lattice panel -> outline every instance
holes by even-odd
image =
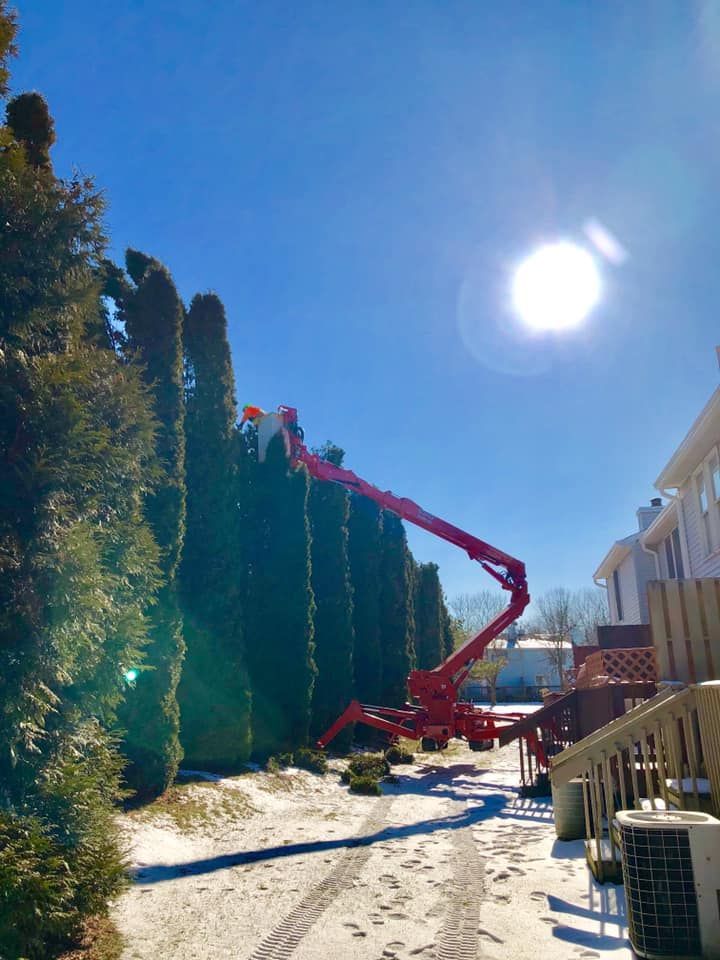
[[[589,687],[610,683],[635,682],[655,682],[657,678],[657,667],[655,650],[652,646],[641,648],[626,648],[602,650],[592,654],[587,658],[578,676],[578,686]]]

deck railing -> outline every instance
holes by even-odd
[[[720,813],[720,683],[707,683],[679,689],[666,689],[649,700],[564,750],[551,760],[552,785],[559,787],[576,777],[582,778],[586,829],[586,852],[591,868],[599,880],[618,878],[620,866],[620,853],[613,821],[617,810],[656,808],[705,809],[716,814]]]

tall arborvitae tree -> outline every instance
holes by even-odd
[[[315,601],[315,660],[318,672],[314,688],[311,729],[314,739],[324,733],[348,705],[353,696],[353,604],[348,555],[349,494],[339,485],[313,480],[310,487],[309,511],[312,540],[312,584]],[[333,444],[326,444],[319,452],[324,459],[338,466],[342,464],[344,452]],[[353,731],[348,726],[332,743],[335,750],[344,750],[350,746]]]
[[[253,693],[253,754],[261,759],[278,752],[290,751],[308,743],[310,712],[315,673],[313,631],[314,603],[311,582],[310,533],[307,511],[309,482],[306,468],[290,469],[282,435],[277,435],[269,444],[264,463],[255,465],[254,492],[253,544],[250,592],[250,628],[247,639],[247,653]]]
[[[380,639],[380,609],[382,550],[382,515],[378,506],[372,500],[353,494],[350,501],[348,552],[351,582],[354,602],[353,611],[354,643],[354,697],[362,702],[372,704],[382,704],[382,655]],[[356,737],[366,739],[369,728],[357,726]]]
[[[181,740],[187,764],[205,769],[236,769],[250,756],[250,691],[245,659],[244,617],[246,552],[239,506],[246,478],[237,454],[243,439],[236,432],[235,388],[224,307],[216,294],[196,295],[186,316],[184,334],[186,365],[186,451],[187,527],[180,575],[187,651],[178,696],[181,709]]]
[[[51,170],[50,150],[55,141],[55,133],[54,124],[46,102],[42,96],[35,92],[27,92],[16,97],[7,104],[7,123],[17,141],[23,146],[29,164],[38,169]]]
[[[456,640],[456,626],[452,617],[447,607],[445,596],[443,594],[441,605],[442,638],[443,644],[443,659],[447,658],[457,645]]]
[[[27,129],[0,128],[0,507],[0,946],[0,957],[48,958],[77,931],[82,917],[105,911],[107,899],[119,891],[124,873],[112,803],[119,797],[120,759],[105,729],[111,725],[124,687],[123,670],[140,660],[146,637],[145,609],[158,582],[157,549],[141,512],[153,473],[153,418],[140,375],[86,334],[101,325],[102,311],[96,274],[103,245],[100,198],[89,180],[56,180],[48,161],[27,149]],[[0,90],[6,83],[4,56],[13,35],[12,22],[0,0]],[[8,115],[15,123],[22,110],[8,108]]]
[[[177,575],[185,529],[185,458],[182,335],[184,309],[168,271],[156,261],[138,251],[128,250],[125,267],[134,284],[119,290],[119,317],[124,322],[128,354],[140,365],[152,396],[157,425],[155,444],[161,471],[156,487],[146,500],[145,512],[161,551],[161,565],[164,583],[150,612],[152,639],[147,651],[146,666],[129,691],[121,716],[127,732],[124,747],[129,763],[125,777],[141,799],[158,795],[174,781],[182,754],[179,739],[179,711],[176,695],[184,652],[182,621],[179,607]],[[105,288],[118,294],[117,285]]]
[[[417,664],[418,669],[432,669],[440,664],[444,658],[445,642],[443,611],[444,604],[437,565],[433,563],[418,564],[416,569],[414,597],[415,645]]]
[[[414,635],[412,558],[408,549],[404,527],[399,517],[389,511],[384,511],[383,518],[380,606],[380,633],[382,657],[382,694],[381,703],[388,706],[400,706],[408,697],[406,680],[409,672],[414,666],[415,658],[413,639]]]

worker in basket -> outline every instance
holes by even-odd
[[[264,410],[258,406],[249,404],[245,404],[242,409],[242,418],[239,425],[242,426],[247,422],[251,422],[255,427],[262,417],[266,415]]]

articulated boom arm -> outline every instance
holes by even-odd
[[[476,729],[462,729],[466,724],[457,721],[456,714],[463,705],[456,705],[457,689],[490,642],[520,616],[529,602],[525,568],[522,562],[426,511],[413,501],[379,489],[348,470],[329,463],[307,449],[297,423],[297,411],[293,408],[281,406],[278,412],[289,437],[291,460],[295,463],[303,463],[314,478],[339,484],[374,501],[381,507],[463,549],[471,559],[476,561],[510,593],[509,606],[478,633],[431,670],[414,670],[408,678],[410,693],[420,706],[408,704],[404,710],[363,706],[354,701],[345,713],[319,741],[322,746],[330,741],[345,724],[357,719],[391,733],[409,736],[425,736],[428,732],[440,742],[459,732],[469,736]]]

